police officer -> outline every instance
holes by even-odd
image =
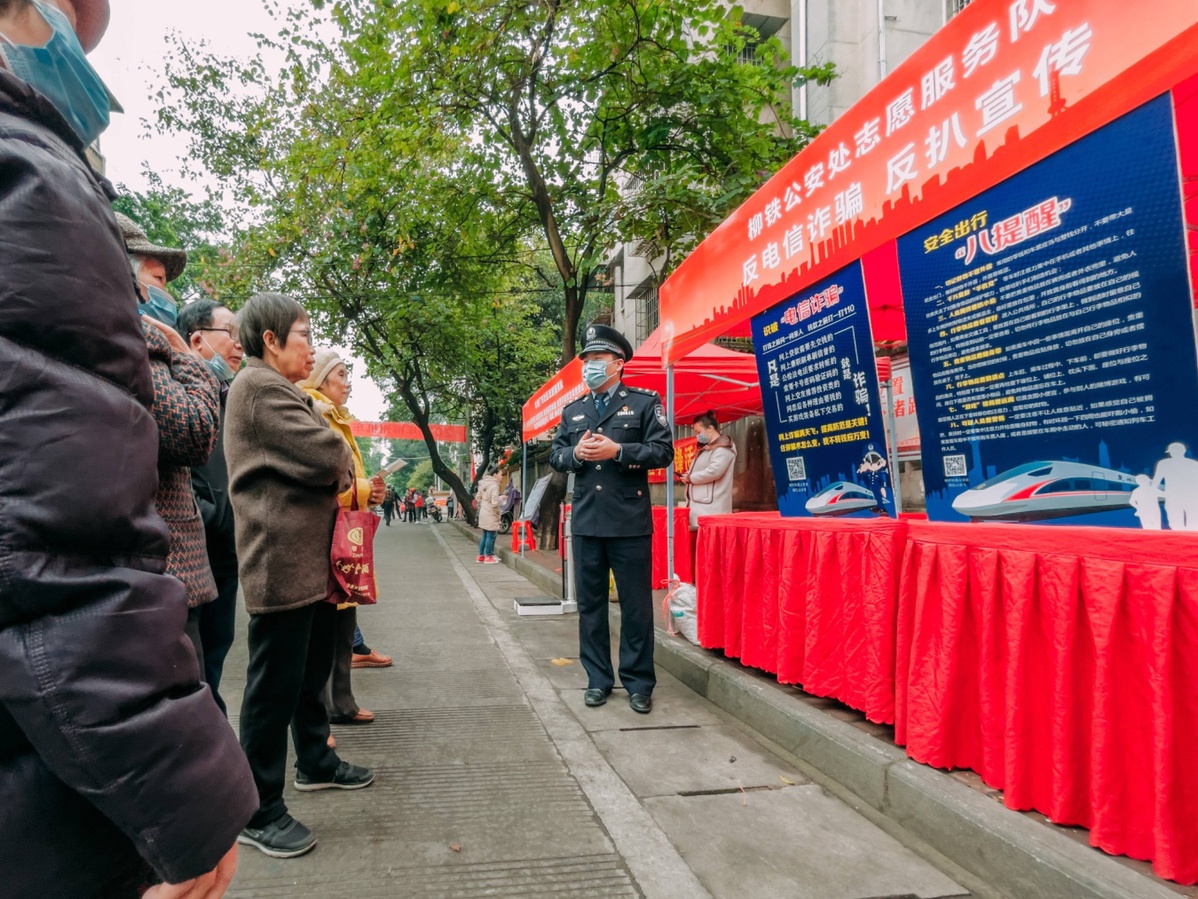
[[[564,408],[562,422],[552,445],[551,464],[558,471],[576,473],[572,511],[573,550],[579,611],[580,657],[589,679],[584,698],[587,706],[603,706],[614,685],[610,648],[608,613],[609,569],[615,576],[622,617],[619,657],[620,681],[629,694],[631,708],[638,713],[650,713],[655,683],[652,584],[652,516],[647,471],[668,466],[673,458],[672,437],[660,397],[655,392],[626,386],[620,380],[625,362],[632,356],[632,347],[622,334],[610,327],[592,324],[586,330],[582,353],[583,378],[591,393]]]

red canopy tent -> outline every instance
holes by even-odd
[[[710,410],[714,410],[723,422],[762,412],[762,399],[755,357],[751,354],[738,352],[710,344],[704,344],[674,365],[674,406],[675,422],[686,424],[695,416]],[[653,332],[637,350],[624,369],[624,382],[633,386],[654,390],[665,398],[667,394],[667,376],[664,363],[661,328]]]
[[[737,352],[713,345],[702,345],[674,366],[674,391],[676,420],[686,423],[696,415],[713,409],[723,422],[762,412],[762,400],[755,358],[750,354]],[[576,358],[554,375],[533,395],[523,408],[523,437],[526,442],[546,433],[559,423],[562,408],[586,392],[581,380],[581,366]],[[659,328],[649,336],[625,366],[624,381],[629,385],[658,392],[664,399],[667,395],[667,376],[662,355],[662,336]]]

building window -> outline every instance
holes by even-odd
[[[651,290],[638,298],[637,321],[637,331],[638,343],[646,339],[659,326],[659,303],[656,290]]]
[[[946,0],[946,18],[950,19],[962,11],[972,0]]]

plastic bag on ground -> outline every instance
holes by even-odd
[[[670,633],[677,633],[698,646],[697,625],[697,593],[693,585],[672,579],[670,589],[663,601]]]

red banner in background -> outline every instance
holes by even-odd
[[[681,476],[689,471],[697,454],[698,448],[697,438],[693,436],[674,440],[674,447],[675,480],[680,480]],[[649,483],[666,483],[666,469],[655,469],[649,471]]]
[[[354,437],[410,440],[424,441],[424,435],[416,424],[408,422],[374,422],[354,421],[350,426]],[[466,443],[466,427],[459,425],[432,424],[430,429],[435,441],[447,443]]]
[[[1179,0],[975,0],[890,75],[839,118],[700,244],[662,286],[660,314],[666,362],[675,362],[700,345],[883,244],[903,234],[1198,73],[1198,1]],[[951,243],[990,225],[965,220],[941,237]]]
[[[523,441],[527,442],[546,433],[560,423],[562,409],[587,391],[582,379],[582,363],[579,358],[575,358],[544,384],[523,406]]]

